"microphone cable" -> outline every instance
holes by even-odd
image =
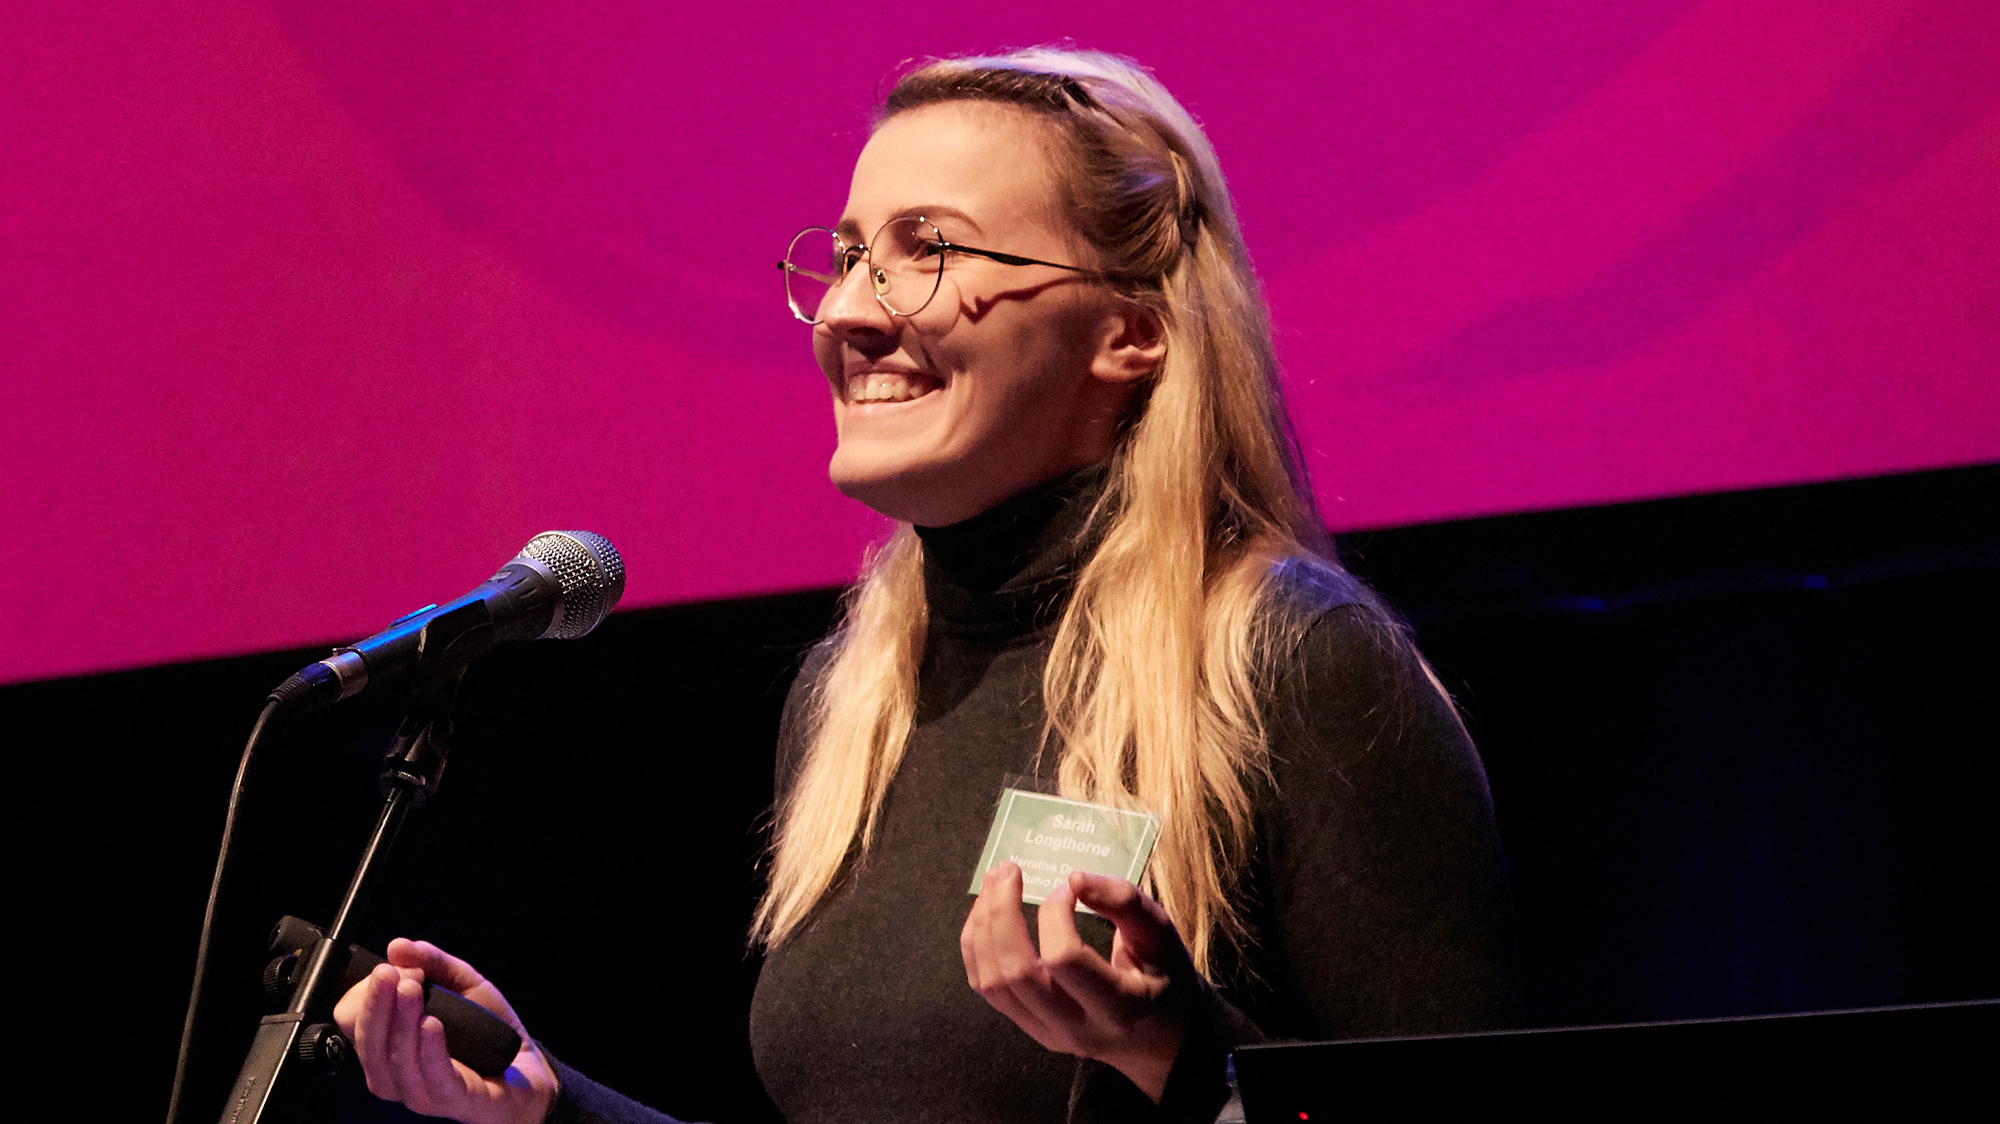
[[[177,1124],[182,1114],[192,1043],[205,986],[214,925],[221,892],[230,867],[247,779],[251,770],[255,753],[270,720],[283,704],[280,699],[270,698],[260,714],[245,745],[229,798],[220,848],[206,904],[196,955],[194,977],[183,1026],[166,1120],[167,1124]]]

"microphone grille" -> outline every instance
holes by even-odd
[[[545,564],[556,576],[563,596],[557,621],[545,636],[558,639],[577,639],[594,629],[617,605],[625,588],[625,568],[619,553],[606,538],[588,531],[548,531],[534,537],[520,554]]]

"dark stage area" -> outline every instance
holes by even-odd
[[[1461,706],[1486,761],[1509,855],[1529,1022],[1549,1026],[1768,1013],[2000,997],[2000,834],[1994,830],[2000,742],[1989,717],[2000,666],[2000,467],[1986,467],[1464,521],[1343,536],[1343,559],[1402,609]],[[624,612],[582,641],[504,647],[473,668],[458,707],[459,745],[436,798],[414,815],[360,930],[364,944],[423,935],[466,957],[497,981],[548,1048],[591,1076],[678,1115],[730,1124],[773,1119],[749,1064],[745,1015],[758,964],[745,947],[779,708],[800,653],[828,627],[835,591]],[[1,687],[0,706],[23,779],[12,823],[24,930],[13,946],[26,994],[28,1066],[104,1119],[156,1119],[166,1101],[202,910],[236,758],[265,692],[324,648]],[[378,807],[375,761],[395,728],[399,699],[366,697],[277,726],[247,799],[245,876],[223,903],[215,952],[224,979],[198,1045],[190,1120],[212,1120],[256,1022],[264,933],[280,913],[327,919]]]

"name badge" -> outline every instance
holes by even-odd
[[[1004,790],[969,890],[978,894],[984,874],[1001,862],[1012,861],[1023,871],[1023,901],[1039,905],[1071,871],[1079,870],[1139,882],[1159,832],[1159,817],[1150,813],[1131,811],[1010,787]],[[1079,903],[1077,910],[1092,912]]]

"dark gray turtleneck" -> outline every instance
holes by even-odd
[[[1225,1050],[1247,1038],[1336,1038],[1491,1029],[1507,1025],[1515,1011],[1505,875],[1481,764],[1446,703],[1430,685],[1399,626],[1346,574],[1312,561],[1285,564],[1277,574],[1302,637],[1288,666],[1276,670],[1267,710],[1273,777],[1253,782],[1258,846],[1243,883],[1252,944],[1215,972],[1219,1000],[1197,1003],[1198,1020],[1159,1107],[1114,1072],[1044,1050],[968,988],[957,939],[973,899],[967,892],[1005,778],[1034,772],[1044,713],[1040,681],[1054,625],[1089,542],[1087,518],[1103,486],[1101,470],[1089,469],[949,528],[922,530],[928,622],[916,720],[901,767],[886,796],[876,841],[800,930],[767,954],[751,1012],[752,1051],[766,1087],[791,1124],[1212,1120],[1220,1104]],[[786,791],[804,752],[803,704],[825,663],[815,652],[795,685],[780,738],[778,790]],[[626,1120],[597,1088],[580,1080],[556,1118]],[[1085,939],[1107,952],[1111,930],[1099,917],[1078,916]]]

